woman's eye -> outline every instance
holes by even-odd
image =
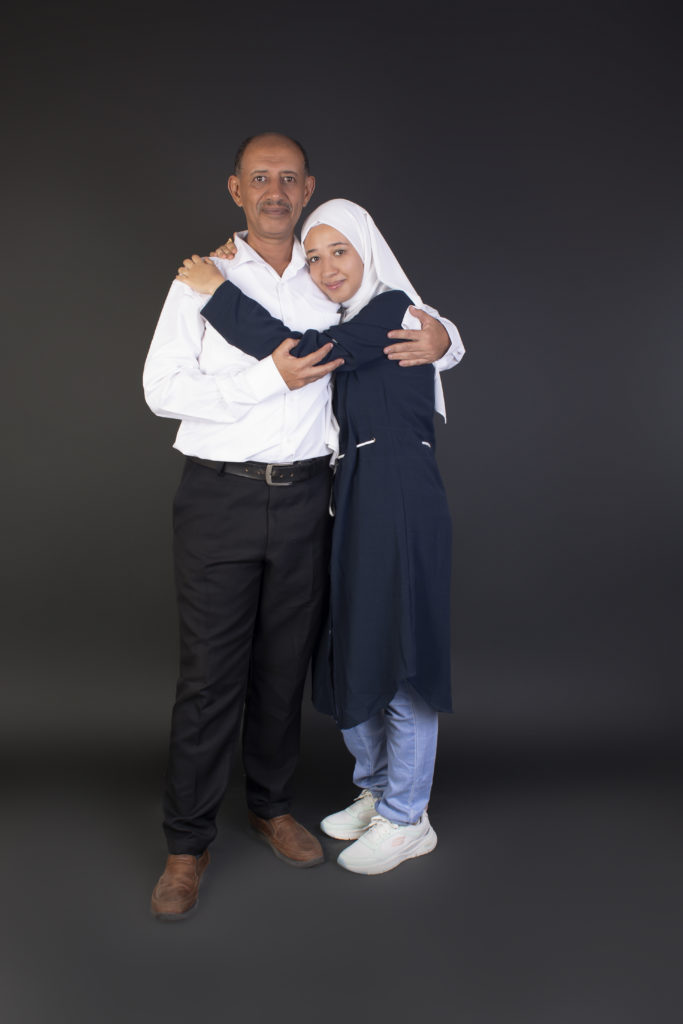
[[[308,258],[308,261],[309,265],[318,261],[319,257],[315,256],[313,256]]]
[[[346,249],[341,248],[334,251],[334,255],[343,255],[346,253]]]

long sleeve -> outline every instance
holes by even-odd
[[[206,326],[200,312],[200,299],[184,285],[174,281],[162,310],[143,371],[143,386],[147,403],[156,415],[178,419],[219,423],[235,423],[266,398],[287,390],[271,359],[262,363],[247,363],[238,351],[235,362],[214,374],[203,372],[198,365]]]
[[[357,316],[344,323],[336,325],[325,331],[309,330],[303,333],[292,331],[276,318],[271,316],[263,307],[246,296],[230,282],[224,282],[201,311],[203,317],[225,338],[248,354],[258,359],[265,359],[285,338],[292,337],[300,340],[293,353],[297,358],[308,355],[327,342],[334,342],[334,347],[320,362],[343,358],[344,363],[337,372],[352,370],[366,363],[385,357],[383,351],[387,344],[387,331],[401,323],[410,300],[404,292],[392,291],[375,296]]]

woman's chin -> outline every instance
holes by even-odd
[[[352,297],[352,291],[348,288],[341,287],[337,289],[333,289],[327,288],[323,289],[328,298],[338,304],[343,304]]]

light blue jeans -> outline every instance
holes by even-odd
[[[341,731],[346,745],[356,761],[353,779],[357,787],[370,790],[376,798],[376,813],[397,824],[414,824],[419,820],[428,803],[432,784],[438,732],[438,714],[408,685],[402,684],[388,706],[361,724]]]

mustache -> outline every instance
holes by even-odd
[[[284,200],[277,200],[275,201],[265,201],[259,204],[260,208],[266,208],[281,207],[286,210],[291,212],[292,208],[291,204]]]

